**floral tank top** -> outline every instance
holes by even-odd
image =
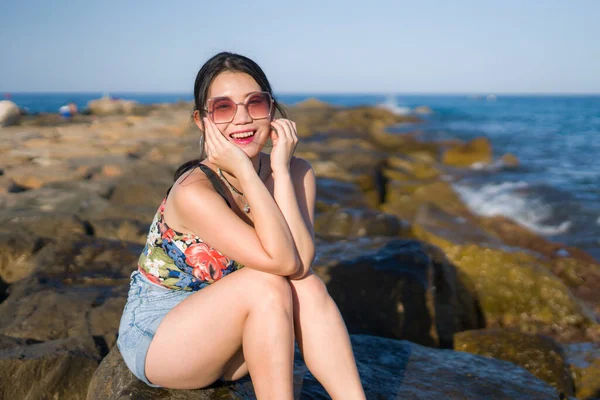
[[[169,227],[164,220],[164,209],[168,194],[167,193],[155,215],[151,225],[145,246],[138,260],[138,270],[150,280],[155,283],[173,290],[196,291],[243,267],[242,265],[228,258],[197,236],[178,232]],[[215,174],[207,167],[200,165],[201,169],[205,172],[219,193],[227,200]]]

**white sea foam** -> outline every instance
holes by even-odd
[[[552,215],[552,207],[536,199],[528,197],[524,189],[528,188],[528,184],[524,182],[505,182],[498,184],[487,184],[479,188],[475,188],[455,183],[454,187],[461,197],[476,214],[484,216],[491,216],[502,215],[510,218],[540,234],[547,235],[555,235],[566,232],[571,225],[571,221],[564,221],[555,226],[547,223]]]
[[[384,102],[377,105],[379,107],[388,110],[397,115],[406,115],[411,113],[413,111],[408,107],[403,107],[398,104],[394,96],[389,96]]]

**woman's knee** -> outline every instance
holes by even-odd
[[[288,279],[285,277],[258,271],[254,271],[249,279],[250,280],[249,284],[253,289],[251,294],[253,302],[258,306],[275,307],[279,308],[280,307],[287,311],[291,310],[293,306],[291,289]]]
[[[320,278],[312,272],[304,278],[299,280],[292,280],[290,281],[295,293],[296,300],[302,302],[310,301],[311,302],[320,303],[331,300],[326,286]]]

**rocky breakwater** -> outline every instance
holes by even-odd
[[[323,279],[347,321],[368,398],[507,398],[542,399],[576,395],[586,399],[597,395],[595,353],[585,353],[587,364],[575,363],[569,352],[598,343],[598,299],[594,289],[600,268],[587,254],[547,241],[506,219],[475,217],[452,190],[452,175],[468,164],[495,162],[489,141],[432,143],[421,141],[417,131],[401,135],[388,133],[388,126],[419,120],[371,107],[339,108],[313,101],[289,108],[290,117],[298,123],[301,140],[297,153],[311,162],[318,177],[316,273]],[[197,156],[197,131],[190,123],[191,104],[141,106],[130,116],[121,109],[65,124],[37,123],[33,120],[0,130],[0,352],[0,398],[63,398],[67,399],[142,398],[254,398],[249,379],[197,391],[174,391],[146,388],[127,371],[114,344],[131,273],[143,244],[152,216],[165,193],[179,164]],[[297,398],[323,398],[324,392],[297,356],[295,371]]]

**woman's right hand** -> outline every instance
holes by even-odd
[[[205,129],[204,129],[207,157],[210,162],[219,168],[235,175],[246,168],[253,168],[250,158],[240,149],[225,138],[215,124],[210,119],[205,117],[203,120]]]

